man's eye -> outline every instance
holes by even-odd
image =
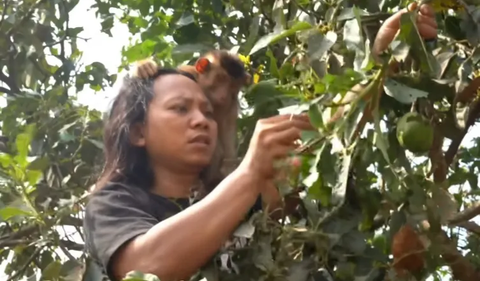
[[[214,114],[213,110],[208,110],[206,111],[205,112],[205,116],[209,118],[213,118]]]
[[[188,112],[188,108],[186,106],[180,105],[176,105],[178,106],[174,106],[173,108],[175,111],[183,113]]]

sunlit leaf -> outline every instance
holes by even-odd
[[[17,216],[24,217],[29,217],[34,215],[32,213],[25,210],[20,209],[15,207],[6,207],[2,209],[0,209],[0,217],[5,221]]]

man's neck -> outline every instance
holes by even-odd
[[[154,171],[154,179],[155,177],[154,185],[152,191],[157,194],[165,197],[174,198],[188,198],[190,195],[192,187],[196,184],[198,184],[199,177],[198,173],[178,172],[161,168],[155,168]]]

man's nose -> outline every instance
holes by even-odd
[[[192,117],[192,123],[193,127],[208,128],[209,126],[209,124],[207,116],[200,110],[195,110]]]

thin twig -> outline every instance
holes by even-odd
[[[16,273],[11,276],[10,277],[8,280],[9,281],[16,279],[18,277],[25,272],[25,271],[29,265],[37,256],[40,253],[41,249],[42,248],[37,248],[33,254],[30,257],[27,261],[20,269],[16,271]]]

